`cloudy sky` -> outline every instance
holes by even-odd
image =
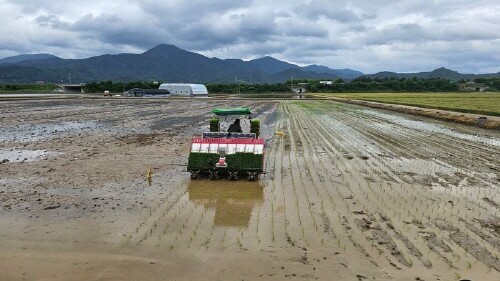
[[[399,1],[381,0],[320,0],[316,1],[288,0],[114,0],[110,1],[82,0],[55,1],[51,0],[0,0],[0,58],[23,53],[49,53],[65,58],[83,58],[108,53],[112,54],[125,52],[140,53],[161,43],[173,44],[184,49],[197,52],[211,57],[252,59],[267,55],[301,65],[320,64],[335,68],[350,68],[370,73],[386,70],[402,72],[427,71],[443,66],[465,73],[487,73],[500,71],[500,0],[426,0],[403,0]]]

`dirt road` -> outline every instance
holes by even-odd
[[[0,164],[0,274],[3,280],[379,280],[497,280],[500,276],[500,134],[496,132],[329,101],[267,101],[145,100],[110,100],[12,101],[0,103]],[[191,138],[209,128],[207,120],[213,107],[241,106],[252,107],[265,125],[263,131],[267,142],[266,173],[258,182],[192,181],[184,171]],[[154,171],[151,184],[145,180],[148,169]],[[284,135],[274,135],[274,131],[283,131]]]

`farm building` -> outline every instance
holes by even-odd
[[[191,96],[208,95],[208,92],[206,87],[202,84],[191,84],[171,83],[164,83],[160,85],[159,89],[164,89],[169,91],[172,95]]]
[[[144,89],[135,88],[125,91],[123,95],[129,97],[152,97],[169,96],[170,94],[171,93],[167,90],[163,89]]]
[[[465,82],[467,83],[459,83],[459,89],[463,91],[471,91],[482,92],[490,87],[488,87],[488,86],[483,83],[469,82]]]

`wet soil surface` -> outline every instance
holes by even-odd
[[[500,275],[500,134],[496,132],[329,101],[265,101],[157,100],[56,100],[12,101],[0,103],[0,276],[6,280],[374,280],[496,280]],[[191,181],[185,169],[191,138],[207,130],[211,108],[249,106],[261,121],[263,136],[266,140],[266,173],[259,182]],[[145,180],[149,169],[152,173],[152,181]]]

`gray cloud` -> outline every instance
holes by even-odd
[[[386,44],[390,44],[394,42],[419,42],[431,39],[435,36],[420,25],[413,23],[407,23],[403,24],[399,24],[391,25],[386,26],[379,30],[374,30],[366,35],[365,43],[370,44],[380,45]]]
[[[68,27],[70,23],[60,20],[59,16],[53,15],[42,15],[35,18],[35,22],[39,24],[40,26],[45,27],[50,27],[54,29],[63,29]]]
[[[179,0],[117,0],[113,1],[77,0],[64,2],[48,0],[0,0],[0,15],[4,20],[0,26],[0,57],[26,53],[46,52],[69,58],[80,58],[107,53],[142,52],[161,43],[173,44],[185,49],[223,58],[239,58],[250,59],[267,55],[299,64],[322,64],[336,68],[350,67],[369,73],[385,70],[398,71],[421,71],[443,66],[466,72],[500,71],[500,4],[493,0],[466,1],[462,0],[448,0],[429,2],[414,0],[396,2],[388,0],[367,1],[357,0],[314,1],[304,0],[292,1],[244,0],[240,1],[208,0],[183,1]]]
[[[303,16],[307,18],[316,18],[325,17],[331,20],[337,21],[343,23],[347,23],[359,21],[359,18],[353,10],[346,8],[343,4],[339,4],[331,1],[321,0],[319,1],[312,1],[299,5],[295,9],[295,13],[300,16]]]

